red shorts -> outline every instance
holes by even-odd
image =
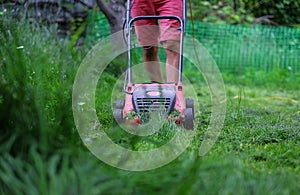
[[[139,20],[134,23],[138,39],[140,45],[147,46],[158,45],[158,42],[162,42],[168,40],[180,40],[180,30],[177,29],[180,27],[180,22],[176,20],[172,19],[161,19],[158,24],[158,21],[154,19],[155,20]],[[166,15],[171,16],[177,16],[182,18],[182,0],[131,0],[132,5],[131,12],[132,17],[140,16],[157,15],[162,16]],[[160,24],[160,27],[157,25]]]

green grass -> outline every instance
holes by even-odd
[[[191,67],[185,69],[185,75],[190,78],[200,102],[201,114],[197,116],[198,128],[192,143],[185,152],[172,162],[160,168],[143,172],[133,172],[116,169],[102,162],[92,155],[83,144],[76,130],[72,113],[72,87],[77,69],[86,51],[83,49],[76,51],[68,49],[68,42],[57,41],[49,32],[35,26],[31,26],[26,23],[16,23],[5,17],[0,20],[0,119],[1,123],[0,168],[0,194],[155,194],[295,194],[299,193],[300,169],[300,104],[299,81],[297,76],[288,75],[282,76],[282,72],[278,71],[267,73],[253,71],[239,76],[227,73],[223,74],[227,95],[227,112],[222,133],[213,147],[205,156],[198,156],[198,151],[210,120],[211,106],[209,91],[204,81],[195,79],[200,76]],[[114,69],[108,69],[99,82],[100,89],[96,91],[96,99],[97,113],[104,127],[109,127],[113,124],[110,98],[113,85],[119,76],[111,73]],[[151,138],[142,139],[122,134],[118,131],[110,135],[122,146],[140,150],[151,149],[164,142],[169,135],[168,126]],[[156,138],[159,142],[152,142]],[[16,48],[24,45],[22,49]]]

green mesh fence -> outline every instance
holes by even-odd
[[[250,69],[269,71],[275,69],[286,69],[293,73],[300,72],[300,29],[295,28],[260,26],[245,26],[221,24],[204,23],[195,21],[194,26],[195,38],[201,42],[203,46],[207,49],[214,59],[219,67],[222,71],[227,70],[227,71],[236,72],[246,71]],[[110,32],[108,23],[103,15],[97,15],[89,18],[95,18],[90,21],[88,37],[93,39],[108,36]],[[192,35],[192,25],[188,20],[187,25],[187,33]]]
[[[300,29],[296,29],[283,27],[277,27],[257,26],[245,27],[236,25],[216,24],[196,22],[194,26],[195,32],[195,38],[199,40],[203,44],[213,57],[220,68],[234,71],[248,69],[257,69],[269,71],[273,69],[280,69],[284,68],[289,70],[292,72],[300,72]],[[191,34],[191,27],[190,23],[186,31]]]

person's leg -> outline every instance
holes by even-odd
[[[173,40],[168,40],[163,42],[163,46],[166,54],[166,78],[167,82],[173,82],[177,83],[179,74],[178,72],[179,58],[179,49],[180,45],[179,41]]]
[[[143,48],[143,56],[144,66],[146,70],[149,77],[150,81],[155,82],[161,82],[163,81],[161,67],[160,61],[158,55],[158,47],[156,46],[146,46],[144,47]]]
[[[180,28],[179,30],[180,25],[179,21],[172,19],[165,19],[160,21],[160,41],[165,49],[166,57],[166,74],[167,82],[178,82],[178,69],[179,55],[180,41],[179,43],[180,37]],[[162,0],[158,5],[158,9],[159,15],[172,15],[177,16],[182,18],[182,0]]]
[[[145,68],[148,74],[151,81],[161,82],[163,81],[161,67],[158,55],[158,42],[159,32],[158,23],[156,19],[154,20],[139,20],[135,22],[135,28],[137,35],[139,44],[143,47],[143,59]],[[131,12],[132,17],[152,15],[156,15],[155,5],[154,7],[153,1],[145,0],[135,0],[132,7]]]

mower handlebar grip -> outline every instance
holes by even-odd
[[[132,18],[129,22],[129,26],[131,26],[133,22],[140,20],[144,20],[157,19],[174,19],[180,22],[181,26],[182,29],[184,27],[184,23],[183,19],[177,16],[171,16],[173,15],[167,16],[168,15],[164,16],[158,16],[154,15],[150,15],[148,16],[139,16]]]

